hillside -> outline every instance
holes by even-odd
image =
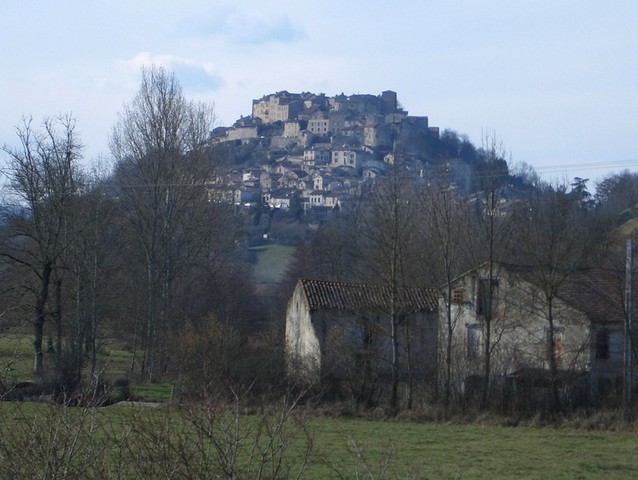
[[[450,130],[440,132],[438,127],[432,127],[426,115],[413,116],[400,106],[395,92],[387,90],[379,95],[338,95],[333,97],[307,92],[299,94],[282,91],[253,100],[252,115],[239,119],[232,127],[219,127],[212,132],[211,143],[214,156],[225,159],[231,170],[221,182],[231,193],[236,204],[251,208],[278,208],[299,216],[307,214],[321,220],[329,210],[345,205],[378,179],[400,169],[402,175],[409,175],[427,182],[436,181],[442,177],[461,192],[470,193],[477,190],[487,156],[500,155],[500,151],[484,151],[476,147],[466,138]],[[511,177],[509,184],[520,186],[522,180]],[[505,175],[509,175],[506,163],[502,161]]]

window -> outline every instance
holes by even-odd
[[[479,354],[480,346],[480,341],[481,329],[479,324],[466,324],[467,332],[467,357],[470,359],[474,359],[478,358]]]
[[[561,358],[564,351],[562,334],[555,334],[554,339],[554,353],[557,359]]]
[[[551,340],[553,347],[553,352],[556,359],[560,360],[563,354],[564,350],[564,327],[560,326],[554,326],[553,331],[553,337]],[[547,338],[549,339],[551,332],[549,328],[545,328]]]
[[[452,290],[452,303],[456,304],[460,304],[464,302],[465,296],[465,290],[462,288],[457,288]]]
[[[604,360],[609,359],[610,353],[610,336],[608,330],[601,330],[597,332],[596,337],[595,352],[597,360],[598,359]]]
[[[478,279],[477,289],[476,310],[477,314],[480,315],[487,316],[492,314],[492,303],[494,299],[496,289],[499,283],[497,278],[493,278],[491,281],[491,292],[490,289],[490,279]]]

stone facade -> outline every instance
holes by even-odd
[[[444,296],[441,302],[439,316],[441,320],[439,344],[447,345],[447,315],[446,304],[450,302],[451,322],[454,327],[452,344],[453,372],[456,384],[461,385],[471,376],[482,376],[486,314],[491,311],[491,332],[492,342],[491,370],[495,377],[516,377],[520,372],[549,371],[548,348],[551,343],[562,378],[587,378],[590,400],[597,402],[621,381],[622,369],[623,316],[621,300],[613,301],[610,291],[615,289],[606,272],[599,270],[588,270],[575,273],[562,284],[552,303],[553,339],[549,339],[548,305],[533,269],[527,267],[498,264],[493,271],[492,284],[494,294],[491,301],[486,293],[489,289],[487,272],[483,269],[465,274],[453,283],[450,298]]]
[[[390,315],[390,288],[381,286],[300,279],[288,303],[286,318],[286,349],[288,370],[289,374],[309,382],[316,382],[325,374],[343,381],[359,367],[362,352],[374,357],[374,369],[382,378],[389,375],[390,342],[385,332]],[[432,290],[414,288],[401,291],[397,303],[403,326],[407,321],[411,324],[410,350],[418,382],[431,381],[436,372],[437,330],[437,298]],[[406,337],[402,334],[399,341],[402,358],[406,358]]]
[[[300,94],[291,94],[285,91],[266,96],[261,99],[253,101],[252,114],[253,118],[259,118],[265,123],[270,123],[278,121],[284,122],[295,118],[305,107],[304,102]]]

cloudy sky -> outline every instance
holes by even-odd
[[[175,72],[189,98],[215,103],[218,125],[231,125],[239,116],[251,114],[251,100],[281,90],[336,94],[397,92],[400,103],[413,115],[428,115],[431,125],[465,134],[478,146],[485,132],[498,136],[511,153],[511,161],[528,163],[545,176],[597,178],[627,168],[638,172],[638,2],[634,0],[462,0],[271,1],[255,0],[214,1],[112,0],[108,2],[64,0],[48,1],[25,0],[2,3],[0,90],[0,144],[15,143],[14,127],[24,114],[37,119],[71,111],[76,116],[89,159],[108,154],[108,135],[123,105],[135,95],[142,65],[159,64]]]

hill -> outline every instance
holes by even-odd
[[[219,127],[212,132],[211,145],[214,154],[226,160],[231,170],[222,182],[231,191],[236,204],[251,207],[267,206],[302,213],[311,211],[320,216],[336,206],[341,206],[365,190],[366,186],[400,166],[402,173],[428,181],[444,176],[457,188],[466,193],[476,190],[486,156],[501,152],[478,149],[467,138],[449,130],[440,132],[438,127],[430,126],[428,117],[411,115],[400,106],[395,92],[389,90],[377,95],[339,95],[332,97],[307,92],[296,94],[283,91],[253,100],[251,116],[239,118],[232,127]],[[509,183],[516,184],[516,178]]]

